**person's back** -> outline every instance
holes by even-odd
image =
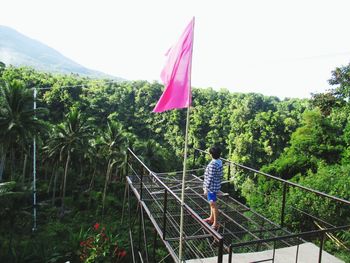
[[[223,175],[223,169],[222,162],[220,159],[221,152],[220,148],[214,146],[209,151],[213,159],[211,161],[206,168],[204,176],[204,182],[203,184],[204,194],[207,195],[207,198],[210,204],[210,217],[204,220],[208,223],[213,225],[211,226],[217,230],[219,225],[217,220],[218,216],[218,211],[216,203],[217,199],[217,194],[220,190],[221,186],[221,182]]]
[[[223,174],[222,160],[218,159],[212,159],[210,163],[207,166],[205,172],[204,188],[205,188],[210,192],[216,193],[220,191],[221,187],[221,182]]]

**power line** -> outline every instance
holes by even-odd
[[[86,83],[87,84],[82,84],[72,85],[58,86],[61,88],[69,88],[80,87],[87,88],[87,86],[92,85],[92,83]],[[108,84],[119,83],[122,81],[115,80],[105,81],[101,80],[104,81],[100,84]],[[39,90],[49,90],[53,88],[55,86],[48,86],[50,87],[37,88],[34,87],[32,88],[29,89],[36,90],[34,89]],[[96,83],[93,83],[93,85],[94,84]]]

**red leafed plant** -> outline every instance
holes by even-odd
[[[105,227],[102,227],[100,223],[95,223],[86,233],[82,234],[82,240],[80,243],[80,247],[79,254],[81,262],[87,263],[98,262],[109,262],[114,263],[121,262],[125,257],[127,253],[124,249],[119,248],[117,241],[117,235],[113,235],[107,231]]]

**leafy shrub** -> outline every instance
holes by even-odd
[[[102,227],[99,223],[95,223],[95,225],[82,234],[82,240],[80,243],[80,249],[79,253],[81,262],[87,263],[94,262],[111,262],[115,263],[117,262],[121,262],[126,255],[126,251],[118,247],[117,239],[118,235],[114,235],[108,231],[105,227]]]

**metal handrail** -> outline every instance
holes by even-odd
[[[343,230],[350,229],[350,225],[344,225],[346,226],[341,226],[332,228],[317,230],[303,232],[294,234],[286,235],[275,237],[263,239],[248,241],[246,242],[234,243],[229,246],[235,247],[238,247],[251,245],[259,243],[265,243],[274,241],[278,241],[286,239],[297,238],[309,236],[331,232],[333,232]]]
[[[331,232],[345,230],[350,229],[350,225],[345,225],[336,227],[331,224],[327,223],[328,227],[324,229],[318,230],[306,231],[299,233],[291,234],[269,238],[261,239],[254,240],[245,242],[233,243],[229,246],[229,262],[231,262],[233,249],[235,247],[241,247],[258,244],[258,245],[263,243],[274,242],[287,239],[296,238],[301,239],[309,236],[320,235],[320,241],[319,262],[321,262],[324,239],[324,235]],[[225,162],[231,164],[249,171],[259,175],[262,175],[273,180],[280,182],[283,186],[283,192],[281,214],[281,227],[284,228],[284,222],[286,201],[287,187],[291,186],[292,187],[298,188],[316,195],[327,198],[332,200],[346,205],[350,205],[350,201],[334,196],[303,186],[263,172],[257,170],[234,162],[230,160],[223,158],[219,158]],[[202,153],[209,154],[208,152],[200,149],[194,148],[195,151]],[[324,221],[311,215],[309,215],[313,218],[325,222]],[[271,260],[274,262],[274,257],[268,260]],[[275,246],[274,249],[275,252]]]
[[[232,262],[232,258],[233,248],[243,247],[246,246],[264,243],[273,242],[274,242],[273,255],[274,256],[270,259],[264,260],[262,261],[270,261],[274,262],[275,256],[275,247],[276,241],[277,241],[294,238],[301,239],[310,236],[319,235],[320,237],[320,243],[318,261],[320,263],[322,262],[322,255],[324,243],[324,237],[327,233],[337,231],[343,230],[350,229],[350,225],[345,225],[347,226],[335,227],[328,229],[324,229],[299,233],[270,238],[268,238],[256,240],[231,244],[229,248],[229,257],[228,262],[230,263]],[[298,250],[300,249],[297,249],[296,254],[296,262],[298,262]]]
[[[181,204],[181,200],[169,187],[156,176],[156,173],[155,173],[148,168],[136,155],[129,147],[128,150],[133,156],[134,156],[136,160],[138,160],[147,171],[156,179],[158,183],[162,185],[167,191],[169,193]],[[184,204],[184,208],[189,211],[191,215],[195,217],[210,233],[214,235],[217,240],[219,240],[223,238],[222,236],[210,227],[207,226],[207,225],[202,218],[197,215],[192,208],[191,208],[186,204]]]
[[[208,225],[193,209],[186,204],[183,204],[184,209],[189,212],[189,213],[196,221],[200,223],[205,230],[217,241],[219,242],[218,261],[218,262],[222,262],[223,250],[223,236],[221,235]],[[157,182],[158,184],[162,186],[167,194],[168,195],[170,194],[181,206],[181,200],[164,182],[159,179],[156,173],[149,169],[135,153],[129,148],[128,149],[129,153],[138,161]],[[140,200],[142,200],[142,196],[140,196]],[[165,237],[165,233],[163,233],[163,237]],[[167,224],[163,222],[164,225]]]
[[[350,201],[334,196],[312,189],[290,181],[268,174],[252,168],[236,163],[230,160],[223,158],[219,158],[222,160],[226,162],[228,162],[242,168],[249,170],[249,171],[263,175],[266,177],[282,182],[291,186],[299,188],[321,196],[329,198],[333,200],[341,202],[345,204],[350,205]],[[203,153],[210,154],[209,152],[196,148],[193,149]]]

